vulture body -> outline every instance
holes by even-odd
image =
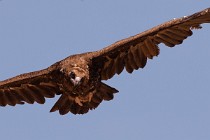
[[[123,70],[125,68],[128,73],[132,73],[135,70],[145,67],[147,60],[159,55],[159,49],[158,45],[162,43],[169,47],[173,47],[183,42],[183,40],[192,35],[192,30],[202,28],[200,24],[206,23],[210,23],[210,8],[209,8],[192,15],[176,19],[171,20],[144,32],[119,41],[109,46],[98,51],[72,55],[56,63],[45,69],[38,71],[22,74],[17,76],[0,82],[0,106],[8,106],[6,105],[14,106],[17,104],[22,104],[27,103],[32,104],[36,102],[40,104],[45,104],[45,98],[52,98],[56,95],[61,95],[50,111],[52,112],[57,111],[62,115],[66,114],[70,112],[74,114],[82,114],[86,113],[90,110],[94,109],[104,100],[108,101],[113,99],[114,95],[118,90],[103,83],[102,80],[107,80],[111,78],[116,74],[120,74]]]

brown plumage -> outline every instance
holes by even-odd
[[[181,44],[187,37],[192,35],[192,29],[200,29],[202,23],[210,23],[210,8],[209,8],[192,15],[169,21],[137,35],[119,41],[109,46],[98,51],[74,55],[68,57],[58,62],[43,70],[23,74],[0,82],[0,106],[4,106],[9,105],[14,106],[17,104],[22,104],[27,103],[32,104],[36,102],[40,104],[45,104],[45,98],[52,98],[56,95],[60,95],[60,97],[50,111],[53,112],[58,110],[61,115],[67,114],[69,112],[76,114],[82,114],[86,113],[90,110],[94,109],[104,100],[108,101],[113,99],[114,94],[118,92],[116,89],[105,84],[100,80],[107,80],[111,78],[116,74],[120,74],[123,70],[125,68],[128,73],[132,73],[135,70],[145,67],[148,58],[151,59],[155,56],[159,56],[159,49],[158,44],[162,43],[169,47],[173,47],[178,44]]]

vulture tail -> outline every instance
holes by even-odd
[[[71,97],[69,99],[68,95],[64,94],[61,95],[61,96],[51,109],[50,112],[54,112],[58,110],[61,115],[64,115],[68,113],[69,111],[74,114],[84,114],[88,112],[90,110],[97,108],[100,103],[104,100],[108,101],[113,99],[114,97],[114,93],[116,93],[119,91],[103,83],[101,83],[99,87],[92,92],[91,92],[87,94],[91,96],[90,100],[84,102],[83,100],[79,101],[78,102],[79,98]]]

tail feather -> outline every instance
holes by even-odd
[[[101,85],[99,89],[97,90],[99,91],[98,94],[104,97],[103,98],[103,99],[108,101],[113,99],[114,97],[114,95],[112,94],[119,92],[119,91],[112,87],[110,87],[110,86],[103,83],[101,83]]]
[[[50,112],[55,112],[53,111],[59,110],[60,107],[63,106],[68,99],[66,96],[67,95],[62,94],[61,96],[51,109]]]
[[[78,113],[79,114],[84,114],[88,112],[90,108],[88,107],[90,106],[86,106],[86,105],[82,107],[81,107]]]
[[[67,114],[70,110],[71,102],[66,96],[66,101],[65,102],[61,107],[60,105],[59,112],[62,116],[63,115]]]
[[[88,103],[90,110],[92,110],[98,107],[100,103],[101,102],[97,103],[92,100],[92,101]]]
[[[112,94],[118,93],[116,92],[120,92],[119,91],[112,87],[109,87],[111,86],[104,84],[106,83],[101,83],[101,84],[98,88],[96,92],[93,96],[91,102],[89,102],[89,105],[91,110],[97,108],[100,103],[104,100],[108,101],[113,99],[114,97],[114,95]]]
[[[54,112],[58,110],[61,115],[64,115],[70,112],[74,114],[84,114],[88,112],[90,110],[97,108],[100,103],[104,100],[108,101],[113,99],[114,95],[113,94],[118,92],[119,91],[103,83],[101,83],[101,85],[96,89],[94,94],[93,95],[91,100],[85,102],[81,101],[82,103],[82,105],[79,105],[75,100],[75,98],[68,98],[67,95],[63,94],[61,96],[55,104],[50,111],[50,112]]]

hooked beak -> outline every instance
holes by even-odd
[[[72,79],[72,84],[73,82],[74,86],[79,86],[81,84],[82,78],[80,77],[75,77],[75,79]]]

